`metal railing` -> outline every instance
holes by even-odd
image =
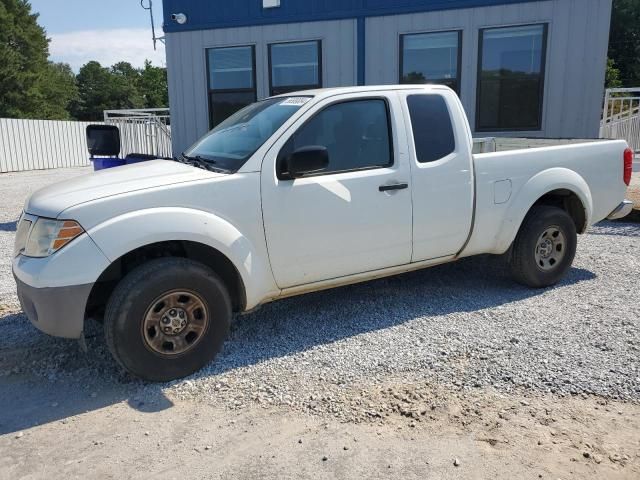
[[[618,88],[606,90],[600,133],[600,138],[622,139],[626,140],[630,147],[636,152],[640,151],[640,87],[635,88]]]
[[[127,155],[133,153],[139,153],[153,155],[160,157],[172,157],[171,129],[170,124],[170,110],[166,108],[159,108],[155,109],[144,109],[110,110],[104,111],[104,123],[119,126],[122,146],[121,151],[122,155]]]

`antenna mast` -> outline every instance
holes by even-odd
[[[142,8],[149,11],[151,24],[153,44],[155,50],[157,50],[157,42],[160,41],[164,43],[164,37],[156,37],[155,29],[155,25],[153,11],[153,0],[146,0],[149,4],[145,5],[145,0],[141,0],[140,0],[140,4]]]

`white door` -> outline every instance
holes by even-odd
[[[455,255],[462,249],[470,234],[473,218],[474,187],[473,180],[471,142],[470,134],[467,129],[463,110],[452,91],[444,90],[437,93],[412,92],[402,94],[411,154],[413,213],[413,262],[439,258]]]
[[[401,106],[395,92],[376,94],[354,94],[332,97],[317,105],[303,116],[270,150],[262,164],[262,206],[269,257],[276,281],[281,289],[409,263],[411,258],[411,190],[406,137],[401,140],[392,126],[403,122]],[[293,151],[310,146],[325,146],[329,155],[329,167],[321,173],[291,180],[286,178],[286,159]]]

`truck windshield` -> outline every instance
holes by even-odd
[[[277,129],[308,101],[312,97],[279,97],[264,100],[247,106],[227,119],[207,134],[182,154],[181,161],[222,171],[235,172],[250,158]]]

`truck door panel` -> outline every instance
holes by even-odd
[[[474,190],[471,152],[462,126],[464,122],[456,117],[452,117],[452,113],[461,115],[455,108],[456,99],[447,99],[453,92],[445,90],[441,93],[408,93],[405,98],[407,133],[411,153],[413,216],[413,262],[455,255],[464,245],[469,235],[472,223]]]
[[[276,142],[263,161],[262,176],[262,206],[269,257],[276,282],[281,289],[409,263],[411,259],[411,202],[410,189],[379,189],[383,187],[410,183],[406,141],[400,142],[396,124],[403,121],[398,96],[391,92],[377,96],[352,94],[324,100],[295,125],[280,141]],[[325,146],[329,155],[329,168],[319,174],[293,179],[287,179],[285,158],[295,150],[311,146]]]

